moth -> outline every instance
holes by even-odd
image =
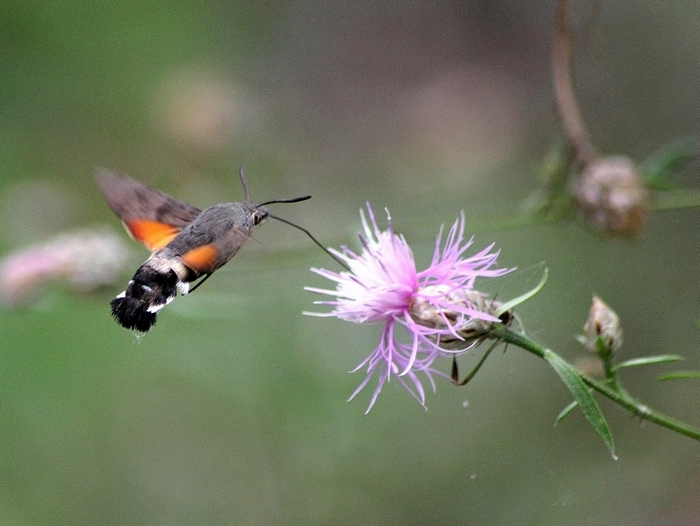
[[[273,200],[258,204],[250,201],[244,172],[241,167],[240,175],[245,197],[245,201],[218,204],[203,211],[135,180],[106,170],[97,170],[97,184],[109,206],[122,221],[128,233],[152,251],[151,255],[138,269],[124,290],[110,304],[113,317],[122,327],[146,333],[156,322],[156,314],[175,299],[178,290],[183,296],[196,289],[217,270],[233,258],[250,236],[255,227],[272,217],[302,230],[324,249],[309,232],[299,226],[271,214],[265,205],[304,201],[312,196],[306,196],[284,200]]]

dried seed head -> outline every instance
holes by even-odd
[[[589,350],[598,354],[605,353],[611,353],[618,349],[622,343],[622,329],[619,317],[609,306],[596,296],[593,296],[592,304],[587,321],[584,326],[584,337],[582,341]],[[601,349],[598,344],[599,338],[605,348]]]
[[[574,184],[573,193],[579,208],[587,220],[598,228],[613,235],[632,236],[639,235],[646,224],[649,208],[648,192],[641,180],[638,170],[629,158],[622,156],[613,156],[599,159],[588,164]]]

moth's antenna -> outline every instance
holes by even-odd
[[[239,171],[240,178],[244,189],[244,199],[245,201],[249,201],[249,193],[246,176],[245,175],[244,168],[241,164]]]
[[[337,262],[344,268],[349,271],[351,270],[346,263],[327,249],[306,229],[298,225],[280,217],[271,214],[268,216],[287,224],[302,231],[318,246],[327,254]],[[287,199],[272,200],[261,203],[256,206],[265,206],[270,204],[283,203],[294,203],[304,201],[310,199],[312,195],[307,195],[295,198]],[[244,191],[245,201],[249,201],[249,196],[247,182],[243,166],[241,164],[240,171],[240,176]]]
[[[270,214],[270,217],[287,224],[302,231],[318,246],[327,254],[348,271],[350,271],[349,266],[341,259],[324,246],[306,229],[294,223],[275,215]],[[308,199],[311,196],[305,196],[305,197],[288,200],[272,201],[267,204],[272,203],[295,202]]]
[[[304,201],[309,199],[313,196],[309,195],[298,197],[296,198],[276,200],[271,200],[260,204],[257,206],[265,206],[270,204],[281,203],[294,203]]]

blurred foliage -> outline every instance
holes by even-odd
[[[275,212],[308,228],[326,244],[357,247],[355,235],[363,202],[391,210],[395,230],[404,234],[426,265],[440,224],[453,222],[463,208],[480,247],[496,241],[503,266],[530,267],[546,259],[552,274],[545,290],[518,311],[530,336],[570,358],[580,352],[573,336],[581,330],[593,291],[615,306],[627,334],[622,359],[665,353],[685,355],[688,369],[698,369],[698,210],[686,209],[653,214],[646,231],[637,241],[604,240],[574,223],[520,226],[509,222],[536,184],[536,172],[557,133],[549,76],[552,5],[527,2],[349,3],[341,2],[1,2],[0,6],[0,248],[7,253],[70,227],[116,222],[92,183],[98,165],[126,173],[200,207],[242,197],[236,173],[244,163],[254,200],[313,195],[311,202],[275,207]],[[546,365],[513,349],[494,355],[470,384],[459,389],[445,381],[427,399],[427,413],[400,389],[387,389],[367,417],[365,399],[345,403],[361,378],[346,373],[374,348],[379,330],[302,316],[315,298],[301,288],[322,283],[307,267],[336,265],[300,233],[274,222],[263,225],[240,254],[192,295],[164,309],[154,330],[139,341],[111,321],[107,304],[129,278],[102,293],[80,296],[57,284],[26,308],[0,311],[0,524],[597,524],[691,524],[699,514],[698,444],[653,426],[641,426],[602,403],[616,440],[616,463],[579,414],[551,427],[568,394]],[[694,1],[650,2],[603,3],[589,43],[577,51],[577,86],[596,146],[642,159],[659,145],[699,132],[700,41]],[[624,371],[626,387],[646,402],[691,423],[698,419],[696,382],[653,382],[658,373],[636,368]],[[528,290],[538,278],[523,269],[492,292],[504,300]],[[133,271],[147,254],[134,248]]]

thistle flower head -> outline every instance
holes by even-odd
[[[309,291],[335,297],[335,300],[315,302],[333,307],[329,313],[306,313],[318,316],[332,316],[357,323],[384,323],[378,346],[353,372],[366,367],[367,376],[353,394],[351,400],[363,389],[374,375],[379,375],[367,412],[373,406],[385,382],[395,377],[424,406],[425,394],[418,372],[424,374],[434,389],[434,375],[447,376],[431,367],[437,357],[465,351],[477,343],[484,333],[477,329],[480,324],[501,323],[495,312],[494,303],[473,288],[476,278],[501,276],[513,269],[494,268],[498,254],[491,245],[474,255],[463,257],[473,240],[464,241],[464,213],[453,225],[442,243],[443,229],[438,234],[431,263],[424,271],[417,271],[413,254],[404,237],[394,233],[388,212],[388,229],[381,231],[371,208],[367,203],[367,216],[361,211],[363,230],[359,235],[362,249],[359,255],[346,247],[330,251],[346,264],[348,270],[339,272],[313,268],[312,271],[336,283],[335,290],[306,287]]]
[[[38,287],[47,282],[56,281],[65,283],[72,289],[83,292],[89,292],[111,284],[121,277],[122,272],[129,259],[129,249],[117,234],[105,227],[78,229],[60,234],[42,243],[19,250],[0,259],[0,303],[9,306],[20,305],[30,299]]]

